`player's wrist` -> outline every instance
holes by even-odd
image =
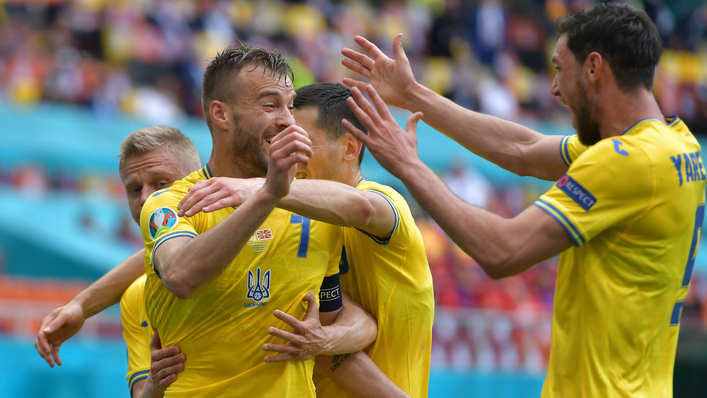
[[[431,90],[416,81],[413,81],[404,92],[403,97],[403,108],[408,110],[414,113],[415,112],[422,111],[422,105],[425,98],[429,95],[427,91],[431,92]]]

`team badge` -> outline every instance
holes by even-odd
[[[262,281],[261,278],[261,270],[259,266],[256,271],[256,275],[253,274],[252,270],[248,270],[247,285],[248,289],[246,298],[259,302],[270,297],[271,275],[271,271],[267,270],[262,276]]]
[[[162,207],[155,210],[151,215],[149,221],[149,231],[151,239],[153,240],[163,232],[173,229],[178,224],[178,217],[176,213],[173,209],[166,207]]]

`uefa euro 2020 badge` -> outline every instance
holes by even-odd
[[[249,307],[264,306],[268,303],[261,301],[270,298],[271,275],[271,271],[267,270],[262,276],[262,282],[261,279],[261,270],[258,266],[256,270],[256,275],[253,274],[252,270],[248,270],[247,283],[248,290],[245,298],[255,301],[255,303],[245,303],[244,306]]]
[[[166,207],[160,207],[151,214],[149,221],[149,231],[151,239],[153,240],[163,232],[173,229],[178,224],[178,217],[176,213],[173,209]]]

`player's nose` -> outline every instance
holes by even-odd
[[[289,107],[283,107],[278,114],[276,122],[277,126],[283,129],[295,124],[295,120],[293,112],[291,111]]]
[[[560,97],[560,93],[558,81],[558,75],[555,75],[551,87],[551,92],[553,96]]]

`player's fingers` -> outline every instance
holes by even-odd
[[[365,68],[370,70],[374,68],[375,62],[374,60],[364,54],[358,52],[348,48],[344,48],[341,52],[342,54],[353,62],[358,64]]]
[[[186,359],[184,353],[179,354],[167,357],[157,362],[153,362],[151,365],[151,370],[154,374],[160,372],[165,369],[168,369],[176,365],[183,363]],[[165,376],[170,372],[164,374]]]
[[[302,334],[303,330],[302,326],[302,322],[296,318],[284,312],[279,310],[275,310],[273,314],[276,318],[282,321],[294,329],[294,332],[298,334]],[[272,329],[277,329],[272,327],[268,329],[268,333]]]
[[[360,63],[352,61],[348,58],[344,58],[341,62],[345,67],[353,71],[366,78],[370,79],[371,71],[367,68],[361,65]]]
[[[381,118],[385,120],[394,121],[394,119],[385,103],[372,85],[366,85],[366,89],[377,111]]]
[[[311,146],[299,141],[293,141],[276,151],[272,156],[278,166],[284,169],[288,169],[295,163],[306,161],[314,155]]]
[[[350,90],[354,99],[359,106],[366,114],[370,118],[374,125],[381,125],[381,116],[377,110],[358,88],[355,87]],[[368,85],[367,88],[372,86]]]
[[[302,301],[306,301],[308,306],[306,315],[305,316],[305,320],[311,318],[319,319],[319,308],[317,303],[315,294],[310,291],[305,296]]]
[[[43,344],[39,340],[39,336],[38,338],[35,342],[35,347],[39,355],[46,361],[49,366],[53,368],[54,366],[54,362],[50,355],[50,350],[46,350],[46,349]],[[45,340],[46,342],[46,337]]]
[[[344,78],[343,80],[343,84],[350,88],[356,87],[360,90],[366,89],[365,88],[368,83],[348,78]]]
[[[177,373],[173,373],[158,381],[160,388],[164,389],[170,385],[177,380]]]
[[[273,363],[276,362],[283,362],[287,361],[300,359],[301,357],[297,355],[288,353],[286,354],[281,354],[270,356],[266,356],[264,359],[265,362]]]
[[[374,60],[378,60],[380,58],[387,58],[387,56],[375,45],[363,37],[361,36],[355,36],[354,41],[366,51]]]
[[[288,353],[298,355],[302,353],[302,349],[293,345],[289,344],[263,344],[262,349],[263,351],[283,353]]]
[[[197,192],[204,187],[212,184],[214,179],[209,179],[205,181],[203,180],[198,181],[190,188],[187,193],[180,201],[176,208],[179,210],[181,210],[185,203]]]
[[[299,128],[297,129],[292,129],[288,131],[284,131],[277,135],[271,140],[270,151],[274,151],[278,150],[288,144],[296,141],[304,143],[311,146],[311,141],[306,133],[303,129]],[[299,127],[297,126],[289,126],[292,127]]]
[[[161,341],[159,334],[157,330],[154,331],[150,344],[150,350],[152,351],[156,351],[162,348]]]
[[[424,116],[425,115],[421,112],[417,112],[415,113],[409,117],[406,123],[406,131],[408,132],[415,133],[416,131],[417,124]]]
[[[168,347],[152,351],[151,356],[151,360],[153,363],[161,361],[165,358],[175,356],[181,352],[180,348],[177,346],[171,346],[173,347]]]
[[[403,60],[407,61],[407,57],[402,44],[402,38],[403,34],[402,33],[398,33],[394,39],[393,42],[393,49],[396,60]]]
[[[59,355],[60,345],[53,345],[52,348],[52,356],[56,364],[60,366],[62,365],[62,362]]]
[[[356,127],[347,120],[346,119],[342,119],[341,123],[347,131],[353,135],[354,137],[360,141],[366,146],[368,142],[368,138],[369,138],[365,133]]]
[[[240,206],[242,203],[242,201],[233,202],[233,203],[229,201],[229,198],[222,198],[211,204],[205,205],[201,211],[207,213],[229,207],[232,205],[235,206]]]
[[[360,107],[358,102],[353,99],[350,96],[347,100],[347,104],[356,117],[359,121],[368,131],[371,136],[377,134],[377,128],[376,124],[366,112]],[[368,141],[362,141],[365,145]],[[354,134],[357,138],[362,139],[358,137]]]
[[[204,185],[195,189],[195,187],[192,187],[189,192],[194,191],[190,197],[190,198],[185,201],[178,213],[179,216],[187,216],[189,217],[199,212],[195,210],[195,205],[204,199],[212,195],[219,190],[219,185],[213,183],[209,185]]]

